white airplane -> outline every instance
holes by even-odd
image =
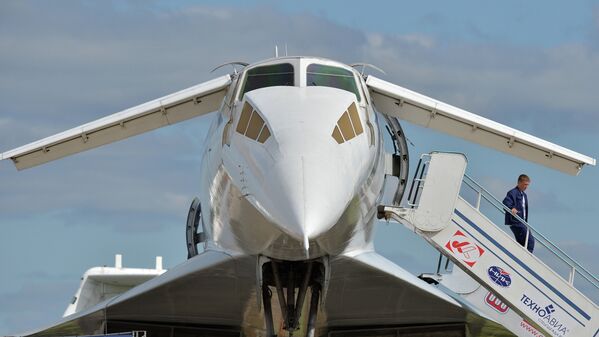
[[[575,176],[586,165],[596,165],[594,159],[358,71],[352,66],[317,57],[277,57],[252,64],[234,62],[241,70],[134,107],[1,154],[0,159],[11,159],[19,171],[214,111],[218,114],[209,131],[200,170],[199,197],[191,205],[187,226],[188,261],[109,299],[90,300],[54,326],[25,334],[39,336],[81,335],[145,329],[152,336],[192,333],[217,336],[273,336],[284,333],[301,335],[349,335],[351,329],[407,327],[415,336],[436,335],[451,336],[479,335],[512,336],[509,331],[483,316],[466,303],[426,283],[376,253],[373,245],[374,227],[387,173],[400,178],[393,202],[399,206],[407,182],[408,151],[399,120],[438,130]],[[385,154],[379,118],[383,118],[393,134],[397,154]],[[204,245],[199,254],[197,244]]]

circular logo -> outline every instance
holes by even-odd
[[[488,275],[491,280],[492,281],[496,284],[502,287],[509,287],[511,284],[511,278],[509,273],[501,268],[497,266],[492,266],[488,268]]]

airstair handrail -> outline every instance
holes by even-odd
[[[568,282],[573,285],[574,274],[578,273],[591,284],[595,287],[599,289],[599,279],[591,273],[541,233],[517,215],[513,215],[516,219],[527,226],[537,237],[543,239],[538,241],[549,250],[553,254],[558,257],[571,268]],[[477,205],[474,205],[476,209],[480,211],[480,205],[481,197],[488,201],[501,212],[511,212],[511,210],[507,207],[491,193],[466,174],[465,173],[463,181],[465,183],[477,193]]]
[[[540,232],[533,227],[517,215],[513,216],[528,227],[536,237],[539,243],[545,247],[549,252],[563,262],[570,270],[567,282],[574,287],[574,278],[577,273],[581,276],[595,288],[599,290],[599,279],[561,249]],[[426,183],[426,173],[432,153],[422,155],[416,169],[414,175],[409,191],[407,201],[409,207],[414,208],[418,207],[419,194]],[[465,173],[462,181],[471,188],[477,195],[476,205],[472,205],[480,212],[481,199],[485,199],[498,210],[503,213],[512,211],[490,192]],[[527,232],[527,236],[525,241],[527,244],[529,232]]]
[[[408,205],[412,208],[418,207],[418,200],[419,194],[422,188],[424,188],[425,174],[429,164],[432,157],[432,152],[430,153],[425,153],[421,155],[415,171],[409,191],[407,201]],[[415,183],[417,188],[414,190]]]

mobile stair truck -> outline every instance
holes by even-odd
[[[483,202],[495,207],[502,219],[506,209],[501,202],[465,174],[467,160],[463,154],[434,152],[422,156],[412,182],[406,207],[392,206],[379,206],[379,217],[399,222],[420,236],[441,253],[436,274],[421,274],[423,279],[433,283],[440,283],[518,336],[589,337],[599,337],[599,308],[592,300],[581,292],[582,286],[575,287],[575,276],[578,284],[584,282],[595,294],[599,294],[599,280],[520,218],[547,254],[558,259],[567,267],[567,275],[563,277],[554,269],[514,240],[511,234],[504,231],[508,227],[492,221],[481,212]],[[474,192],[474,202],[467,202],[462,192],[468,189]],[[444,274],[441,267],[443,258],[447,259]],[[460,267],[447,272],[450,260],[453,266]]]

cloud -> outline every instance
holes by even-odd
[[[585,45],[570,44],[555,47],[533,48],[471,43],[451,43],[412,44],[406,37],[371,35],[367,41],[368,45],[362,47],[366,59],[386,70],[390,77],[399,83],[450,103],[496,120],[546,136],[557,136],[565,133],[580,132],[591,133],[599,127],[599,115],[595,113],[598,100],[594,92],[595,80],[599,74],[599,52]]]
[[[58,5],[24,3],[7,5],[4,34],[0,34],[0,46],[5,52],[0,55],[0,64],[4,64],[0,87],[7,98],[3,111],[15,114],[28,121],[28,128],[51,123],[55,130],[81,123],[210,78],[209,69],[225,61],[238,59],[250,62],[272,56],[273,45],[288,43],[290,53],[331,57],[347,62],[365,61],[378,65],[388,72],[388,79],[497,120],[547,135],[594,130],[599,124],[599,116],[594,113],[597,104],[594,89],[599,70],[599,53],[586,46],[573,44],[541,49],[456,41],[439,41],[424,33],[394,34],[358,31],[306,13],[289,15],[267,7],[245,9],[222,7],[191,6],[178,10],[158,11],[132,5],[135,10],[122,11],[110,5],[74,2]],[[29,140],[23,136],[9,143]],[[271,27],[267,34],[262,27]],[[40,118],[39,110],[46,111]]]
[[[31,203],[31,195],[36,195],[39,202],[38,211],[52,210],[63,205],[74,207],[94,208],[106,211],[132,211],[171,214],[176,211],[176,205],[173,201],[173,195],[183,195],[180,191],[185,190],[190,194],[194,192],[194,186],[187,183],[179,177],[187,175],[186,165],[194,165],[199,168],[199,155],[190,161],[183,155],[182,151],[188,151],[192,153],[202,153],[199,144],[190,143],[184,132],[164,137],[151,134],[69,158],[40,167],[18,173],[17,179],[3,181],[3,188],[12,192],[0,194],[0,211],[17,213],[26,212]],[[180,166],[170,167],[163,159],[180,163]],[[156,195],[153,191],[157,188],[162,189],[164,194]],[[205,135],[205,129],[198,133],[198,137]],[[6,176],[9,172],[5,171],[0,174]],[[178,129],[185,132],[185,126]],[[16,174],[11,168],[11,174]],[[115,175],[114,171],[122,173]],[[60,198],[55,196],[60,192]]]
[[[580,263],[585,268],[594,275],[599,275],[599,261],[597,258],[597,251],[599,251],[599,244],[580,241],[571,240],[567,241],[559,242],[559,247]]]
[[[406,34],[404,35],[400,35],[398,38],[408,44],[412,44],[418,46],[418,47],[429,48],[429,49],[434,47],[435,46],[435,42],[434,38],[431,37],[423,34]]]
[[[8,327],[12,330],[2,331],[6,333],[18,333],[41,327],[36,325],[40,322],[51,322],[56,321],[61,317],[55,313],[61,313],[66,309],[69,299],[64,297],[65,293],[75,294],[77,280],[69,281],[49,281],[46,279],[38,279],[38,280],[26,282],[16,290],[11,292],[0,292],[0,327]]]
[[[599,262],[597,258],[597,252],[599,249],[599,245],[595,243],[584,242],[579,240],[573,240],[569,241],[557,242],[558,246],[575,261],[577,262],[591,274],[591,276],[599,274]],[[559,258],[538,244],[535,246],[535,254],[538,257],[565,279],[569,279],[570,267]],[[583,278],[580,274],[580,269],[575,276],[574,281],[575,287],[581,291],[585,295],[596,302],[599,301],[599,294],[597,288]]]
[[[212,17],[219,20],[224,21],[234,20],[237,18],[233,17],[234,12],[230,9],[214,7],[201,7],[197,6],[195,7],[187,8],[179,13],[190,15],[189,16],[192,18],[198,15],[205,17]]]
[[[560,199],[558,194],[553,190],[532,186],[535,187],[528,190],[527,191],[529,198],[534,205],[535,211],[541,213],[568,213],[573,211],[572,207]],[[500,201],[502,201],[507,191],[515,186],[515,181],[509,181],[496,176],[483,176],[480,180],[481,185]]]

